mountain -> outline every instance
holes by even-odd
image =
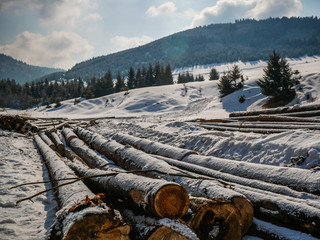
[[[0,54],[0,79],[13,79],[18,83],[24,84],[22,83],[24,83],[55,72],[61,72],[65,70],[60,69],[51,68],[35,66],[30,65],[6,55],[2,54]]]
[[[240,60],[245,61],[260,60],[258,59],[266,60],[275,48],[283,57],[299,57],[305,55],[313,55],[320,54],[320,20],[318,17],[290,18],[284,17],[282,18],[271,18],[259,21],[251,19],[238,20],[234,23],[215,24],[199,27],[174,34],[152,42],[146,45],[112,54],[98,57],[76,64],[73,68],[66,72],[66,78],[73,78],[79,76],[86,80],[93,76],[100,77],[110,68],[115,76],[118,72],[126,73],[131,66],[135,68],[143,66],[158,61],[163,64],[170,63],[172,68],[215,63],[230,62]]]

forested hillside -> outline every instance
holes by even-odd
[[[81,77],[86,80],[93,76],[100,77],[109,69],[115,72],[126,72],[131,66],[136,68],[158,61],[163,64],[170,63],[172,68],[203,64],[236,61],[240,59],[243,61],[249,61],[261,59],[266,60],[271,52],[275,49],[284,57],[299,57],[305,55],[313,55],[320,54],[320,21],[317,17],[293,18],[284,18],[271,18],[264,20],[248,20],[250,19],[239,20],[234,23],[219,24],[215,24],[199,27],[174,34],[169,36],[139,47],[108,55],[94,58],[76,65],[66,73],[66,78]]]
[[[60,72],[64,70],[61,69],[49,68],[45,67],[41,67],[29,65],[21,61],[19,61],[9,56],[0,53],[0,79],[13,79],[18,83],[23,83],[36,79],[45,75],[60,71]]]

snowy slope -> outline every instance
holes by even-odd
[[[267,63],[263,61],[257,61],[253,62],[237,62],[247,80],[243,89],[236,92],[225,97],[220,102],[219,93],[217,86],[217,81],[208,81],[210,69],[214,66],[221,74],[229,69],[233,64],[225,64],[198,66],[191,68],[175,69],[173,74],[176,79],[178,72],[188,71],[196,75],[202,73],[207,81],[203,82],[186,83],[187,91],[186,93],[183,84],[177,84],[173,85],[130,90],[130,94],[126,95],[122,92],[94,99],[84,100],[80,103],[74,106],[74,100],[69,100],[62,102],[62,107],[47,109],[44,107],[28,110],[26,114],[38,117],[51,118],[67,118],[95,118],[118,117],[130,117],[153,116],[157,115],[158,117],[174,119],[178,118],[182,119],[199,118],[220,118],[227,117],[230,112],[259,109],[266,99],[260,92],[260,90],[256,84],[256,80],[262,78],[263,70]],[[299,70],[302,76],[301,85],[301,90],[298,91],[298,97],[289,105],[300,104],[311,102],[306,100],[306,94],[309,94],[316,104],[320,102],[318,95],[320,91],[320,56],[314,56],[288,60],[293,70]],[[240,105],[237,99],[244,94],[246,101]],[[16,110],[9,110],[9,113],[16,113]]]

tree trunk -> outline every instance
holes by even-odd
[[[157,219],[141,214],[136,214],[130,210],[125,210],[120,213],[128,220],[132,227],[132,230],[130,235],[132,239],[145,240],[198,240],[198,238],[194,232],[185,224],[178,220],[174,220],[165,218],[161,219]]]
[[[59,153],[61,153],[63,151],[64,147],[64,145],[60,139],[57,133],[56,132],[53,132],[49,133],[53,142],[55,145]]]
[[[131,227],[124,222],[119,212],[99,202],[94,207],[90,207],[85,204],[83,200],[91,200],[92,203],[95,198],[94,194],[80,181],[71,184],[62,186],[57,189],[57,196],[60,207],[63,208],[59,211],[54,225],[51,229],[51,239],[64,239],[68,240],[81,239],[102,239],[109,237],[112,239],[129,239],[128,235]],[[54,185],[61,184],[71,180],[59,180],[57,179],[75,178],[76,176],[55,153],[50,147],[43,142],[39,136],[35,135],[34,139],[42,155],[51,176]],[[75,203],[79,203],[80,200],[80,205],[75,205]]]
[[[274,115],[260,115],[256,116],[252,116],[234,117],[230,118],[230,120],[250,121],[272,122],[289,122],[287,123],[294,122],[303,122],[316,123],[320,123],[320,119],[306,118],[302,118],[286,116]]]
[[[217,200],[201,197],[190,197],[190,211],[183,218],[197,234],[199,238],[204,240],[211,239],[217,239],[234,240],[242,238],[240,216],[238,209],[236,208],[229,202],[221,200]]]
[[[187,212],[189,205],[189,199],[187,191],[178,184],[159,179],[154,179],[127,173],[119,173],[113,176],[97,177],[88,179],[88,184],[100,192],[104,192],[106,195],[115,200],[120,199],[124,201],[128,201],[135,206],[157,217],[164,218],[169,218],[173,219],[182,217]],[[88,169],[78,163],[70,163],[69,166],[80,176],[93,176],[98,174],[113,173],[117,173],[114,171],[112,172],[108,171],[108,172],[96,169]]]
[[[41,138],[51,149],[55,151],[56,150],[56,146],[55,145],[46,134],[45,132],[42,132],[39,134]]]

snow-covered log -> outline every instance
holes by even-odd
[[[313,117],[320,116],[320,110],[316,110],[314,111],[306,111],[300,112],[284,113],[279,115],[281,115],[285,116],[298,117]]]
[[[199,238],[204,240],[211,239],[234,239],[234,240],[242,238],[240,218],[240,214],[237,208],[234,207],[230,202],[222,200],[216,200],[208,198],[200,197],[190,197],[190,209],[187,214],[183,218],[197,234]]]
[[[138,138],[130,135],[118,133],[113,136],[116,141],[123,144],[128,144],[136,148],[144,151],[145,152],[175,159],[180,160],[189,155],[191,155],[198,154],[192,150],[179,148],[153,141],[146,139]]]
[[[50,134],[51,138],[57,149],[57,150],[61,152],[62,150],[63,152],[64,146],[62,142],[57,133],[53,131],[53,132],[47,134]]]
[[[219,158],[211,156],[190,155],[181,160],[183,161],[215,170],[220,171],[238,176],[247,178],[260,180],[281,185],[287,186],[293,189],[300,191],[304,191],[315,194],[320,194],[320,172],[313,172],[309,170],[294,168],[290,168],[267,165],[244,162]]]
[[[67,144],[69,144],[72,139],[77,138],[79,137],[69,128],[63,128],[63,130],[62,131]]]
[[[240,129],[262,129],[268,131],[270,131],[270,129],[275,130],[283,131],[295,129],[303,129],[316,130],[320,130],[320,124],[281,124],[273,122],[274,123],[262,123],[258,122],[254,123],[246,122],[234,122],[230,123],[211,123],[201,124],[200,126],[205,128],[218,127],[222,127]]]
[[[153,218],[149,216],[144,215],[135,213],[130,210],[121,211],[122,215],[128,220],[132,228],[130,235],[132,239],[147,240],[157,240],[161,239],[166,240],[198,240],[198,238],[194,232],[185,224],[179,220],[176,219],[174,220],[166,218],[158,219]]]
[[[39,134],[41,138],[51,149],[56,150],[56,146],[55,145],[46,134],[45,132],[42,132]]]
[[[95,151],[91,149],[88,145],[78,138],[73,138],[70,140],[69,138],[69,142],[68,145],[75,153],[81,157],[89,167],[94,168],[98,168],[108,170],[110,165],[114,165],[114,163],[108,159],[99,155]],[[66,139],[66,134],[68,134],[69,130],[70,129],[64,128],[62,132]]]
[[[128,206],[132,204],[138,208],[142,209],[148,213],[161,218],[169,218],[173,219],[180,218],[186,213],[189,207],[189,199],[187,191],[182,187],[174,182],[170,182],[160,179],[154,179],[127,173],[119,173],[113,176],[97,177],[87,180],[88,184],[99,191],[116,200],[120,199],[127,202]],[[111,172],[95,169],[89,169],[78,163],[70,163],[69,166],[75,171],[78,176],[91,176],[105,174]]]
[[[95,196],[81,181],[79,181],[74,183],[62,186],[57,189],[57,197],[61,210],[57,213],[57,217],[54,225],[51,229],[50,239],[64,239],[68,240],[79,239],[129,239],[128,236],[130,230],[130,226],[125,223],[119,212],[109,207],[104,203],[98,201],[94,207],[89,207]],[[39,136],[35,135],[34,139],[42,155],[51,176],[54,185],[65,183],[71,180],[59,180],[57,179],[74,178],[77,177],[73,172],[55,153],[49,146],[45,144]],[[75,204],[80,202],[80,206]]]
[[[316,123],[320,123],[320,119],[306,118],[292,117],[288,116],[272,115],[260,115],[256,116],[250,116],[236,117],[232,117],[231,120],[249,121],[274,122],[289,122],[287,123],[294,122],[303,122]]]
[[[250,116],[255,116],[265,114],[274,114],[289,113],[304,112],[309,111],[313,111],[320,110],[320,106],[319,104],[315,104],[313,105],[309,105],[297,107],[293,106],[294,107],[280,107],[273,109],[267,109],[255,111],[239,112],[234,112],[229,114],[229,117],[233,117]]]
[[[180,168],[184,170],[228,181],[235,183],[232,187],[234,190],[246,196],[252,203],[255,210],[255,214],[260,216],[262,218],[267,218],[274,222],[278,223],[291,228],[295,226],[300,228],[307,232],[317,235],[320,233],[317,229],[320,229],[320,210],[320,197],[315,195],[296,191],[284,186],[279,186],[261,181],[251,179],[247,179],[235,176],[192,164],[157,156],[158,160],[163,160],[172,165]],[[241,208],[240,212],[246,208]]]
[[[271,129],[257,128],[241,127],[225,126],[221,126],[210,124],[211,125],[204,124],[200,126],[202,127],[209,130],[226,131],[235,131],[249,133],[267,134],[271,134],[280,133],[288,131],[287,129]]]

